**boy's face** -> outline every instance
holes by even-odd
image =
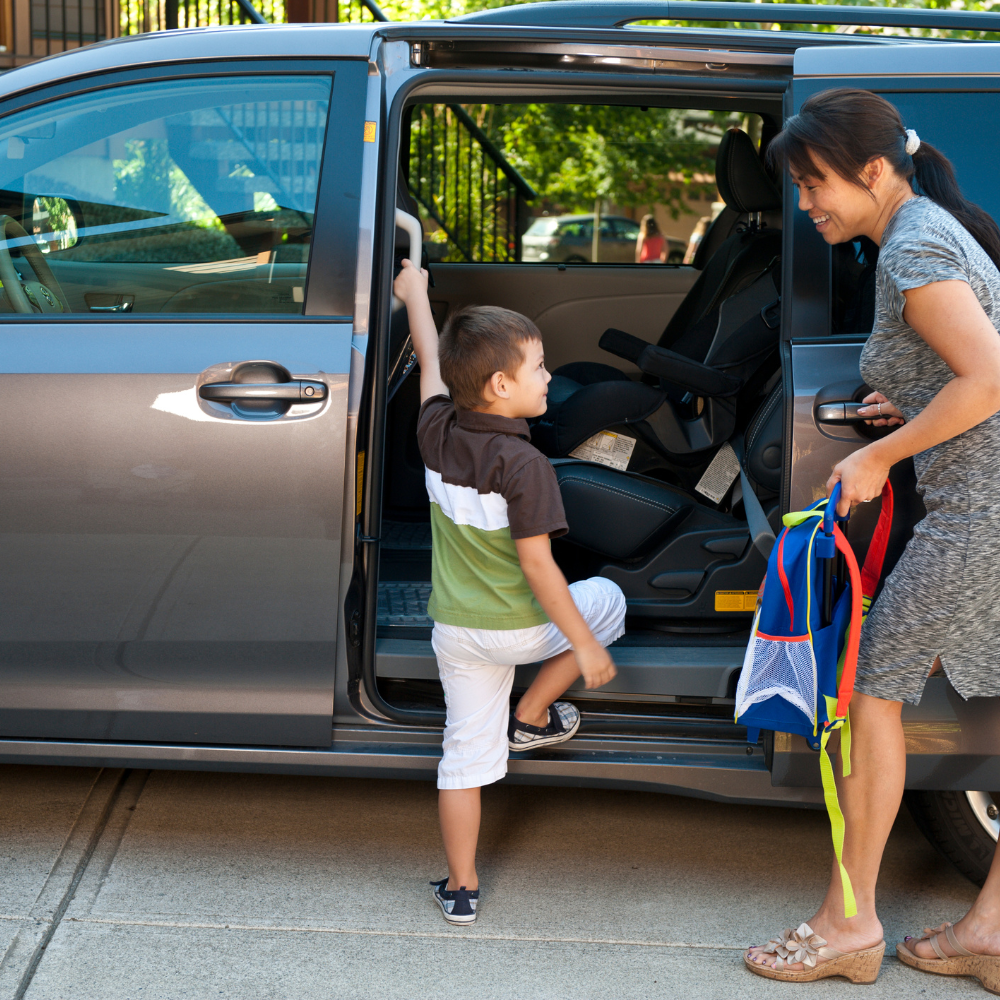
[[[522,344],[524,360],[513,379],[505,380],[509,396],[506,416],[528,418],[539,416],[545,413],[547,408],[547,386],[552,377],[545,367],[543,346],[541,340],[529,340]]]
[[[522,363],[512,375],[501,372],[495,372],[484,388],[482,410],[511,418],[529,419],[544,414],[547,408],[547,386],[552,377],[545,368],[543,347],[540,340],[530,340],[521,344],[523,359]]]

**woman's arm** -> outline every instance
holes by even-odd
[[[842,499],[838,506],[838,513],[847,514],[852,503],[867,501],[879,495],[892,465],[950,439],[979,424],[1000,410],[1000,335],[981,306],[970,285],[963,281],[954,280],[933,283],[905,292],[904,319],[946,363],[955,375],[937,394],[921,413],[887,437],[880,439],[853,453],[836,466],[827,484],[828,494],[839,479],[842,487]]]
[[[635,263],[641,263],[641,254],[645,239],[644,233],[640,230],[639,234],[637,238],[635,253]]]

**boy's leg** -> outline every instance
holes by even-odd
[[[551,624],[546,643],[555,652],[544,661],[535,679],[522,696],[515,710],[515,717],[526,724],[542,728],[549,724],[549,706],[563,694],[580,675],[575,656],[565,639],[555,626]],[[605,647],[624,634],[625,597],[617,585],[603,577],[595,577],[569,585],[570,591],[578,608],[597,640]]]
[[[508,753],[506,733],[514,668],[512,664],[468,661],[472,654],[467,645],[436,627],[433,639],[447,710],[442,759],[438,768],[439,812],[443,840],[449,868],[448,891],[465,886],[470,892],[478,888],[475,859],[481,813],[480,787],[498,780],[506,774]]]
[[[478,889],[478,878],[475,862],[481,814],[481,802],[480,787],[463,789],[440,789],[439,794],[439,814],[443,840],[448,866],[449,879],[446,889],[453,891],[463,886],[471,891]]]

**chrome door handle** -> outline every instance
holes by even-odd
[[[818,423],[839,424],[846,424],[861,423],[874,418],[869,415],[859,415],[858,409],[867,405],[853,400],[843,400],[839,401],[821,403],[816,407],[815,418]]]
[[[279,383],[237,383],[229,382],[204,384],[198,391],[202,399],[224,402],[252,400],[280,400],[300,402],[318,402],[326,398],[327,390],[325,383],[309,380],[294,380],[289,382]]]

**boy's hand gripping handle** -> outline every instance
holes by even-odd
[[[423,237],[422,223],[417,218],[396,207],[395,214],[395,222],[396,226],[405,230],[409,236],[410,244],[408,258],[415,267],[420,268],[422,259]],[[403,302],[393,295],[392,304],[392,311],[397,311],[403,306]]]

